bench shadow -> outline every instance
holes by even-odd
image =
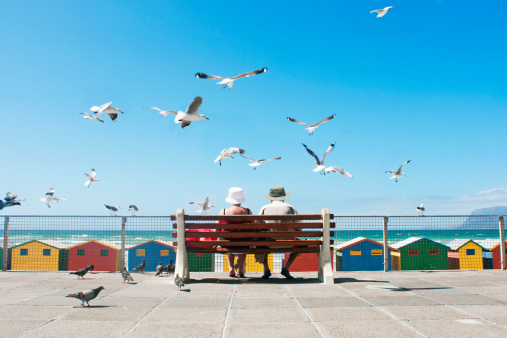
[[[352,283],[389,283],[389,281],[373,280],[368,279],[366,280],[359,280],[354,278],[346,277],[340,277],[338,278],[334,278],[334,282],[335,284]]]
[[[188,282],[188,284],[214,284],[218,283],[223,284],[247,284],[251,283],[266,284],[321,284],[318,278],[300,278],[296,277],[293,279],[291,279],[272,277],[268,279],[262,279],[261,277],[243,278],[237,278],[225,277],[223,278],[213,278],[191,279]]]

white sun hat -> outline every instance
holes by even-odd
[[[229,194],[225,201],[231,204],[240,204],[246,201],[246,200],[243,195],[243,189],[238,187],[231,187],[229,190]]]

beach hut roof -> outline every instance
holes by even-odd
[[[500,245],[500,241],[499,241],[493,246],[492,246],[490,250],[492,250],[499,246]],[[507,240],[504,241],[506,244],[507,247]]]
[[[471,239],[456,239],[447,244],[453,250],[457,250],[461,248],[463,246],[470,242],[472,242],[482,248],[482,249],[487,251],[489,249],[487,249],[478,243]]]
[[[21,246],[34,242],[38,242],[45,245],[52,247],[56,249],[62,249],[66,248],[66,245],[63,243],[58,241],[52,240],[30,240],[32,241],[25,242],[12,247],[12,249],[17,247]]]
[[[75,247],[84,245],[85,244],[93,242],[109,247],[116,250],[122,249],[120,248],[122,247],[118,244],[117,243],[105,240],[88,240],[90,241],[82,242],[66,248],[68,249],[75,248]]]
[[[422,240],[426,240],[445,247],[449,249],[451,249],[449,247],[441,243],[431,240],[427,238],[421,237],[411,237],[407,239],[406,239],[395,244],[391,246],[393,248],[397,250],[398,250],[404,247],[412,244]]]
[[[172,242],[157,240],[152,240],[127,248],[127,250],[130,250],[138,247],[143,246],[151,242],[154,242],[171,248],[174,249]]]
[[[336,247],[337,250],[342,250],[347,248],[351,246],[364,241],[368,241],[378,245],[383,246],[383,244],[379,242],[363,237],[358,237],[343,243],[337,246]]]

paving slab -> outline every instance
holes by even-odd
[[[56,320],[31,331],[26,334],[27,337],[122,337],[131,328],[135,325],[135,322],[127,321],[111,321],[67,320]]]
[[[507,327],[507,305],[456,305],[455,308],[471,314],[481,318],[489,320],[493,322]]]
[[[442,306],[387,306],[381,308],[399,320],[429,320],[452,319],[479,319],[480,317],[476,315],[466,313],[450,306],[440,305]]]
[[[238,309],[244,309],[275,308],[292,308],[299,307],[294,299],[284,298],[275,299],[271,298],[233,298],[231,304],[231,308]]]
[[[228,317],[228,325],[234,326],[240,323],[262,323],[295,322],[306,322],[310,320],[306,313],[300,308],[264,308],[260,309],[256,308],[240,309],[233,309],[235,308],[229,310]]]
[[[366,301],[370,302],[376,306],[431,306],[442,305],[442,303],[438,301],[431,299],[423,297],[417,296],[397,297],[393,296],[383,296],[379,297],[361,297]]]
[[[336,297],[334,298],[298,298],[299,303],[305,308],[326,308],[349,307],[368,307],[373,306],[358,298],[354,297]]]
[[[434,295],[430,298],[439,302],[450,305],[461,305],[484,304],[495,305],[502,304],[507,304],[507,303],[501,300],[486,296],[474,294],[463,295],[457,294],[459,295],[447,295],[444,294],[440,295]]]
[[[38,328],[46,324],[48,322],[45,320],[24,320],[20,319],[16,320],[10,320],[0,319],[0,323],[1,335],[3,337],[18,337],[30,331]]]
[[[384,337],[388,338],[397,337],[421,337],[418,333],[405,325],[395,320],[390,319],[388,320],[379,320],[369,321],[367,326],[364,321],[326,321],[318,322],[317,325],[325,337]]]
[[[0,309],[0,318],[7,320],[31,320],[36,321],[40,320],[48,322],[48,321],[56,319],[72,310],[72,306],[33,306],[19,305],[15,305]]]
[[[342,321],[363,321],[386,320],[393,319],[379,308],[369,307],[338,307],[336,308],[306,308],[306,310],[312,320],[316,322],[327,321],[331,321],[335,322]]]
[[[471,319],[458,319],[456,320],[420,320],[407,322],[407,324],[423,334],[427,336],[436,337],[507,337],[507,328],[492,324],[489,323],[483,320]]]
[[[131,308],[114,306],[110,306],[96,305],[97,306],[85,307],[76,307],[72,309],[65,316],[60,319],[63,320],[92,321],[130,321],[137,322],[147,315],[153,308],[141,307]]]
[[[230,299],[225,299],[221,298],[217,299],[203,299],[199,298],[193,299],[175,298],[171,298],[159,306],[162,308],[171,308],[175,309],[182,308],[200,308],[227,309],[230,303]]]
[[[173,322],[169,320],[166,322],[162,322],[146,321],[139,324],[135,328],[123,336],[126,337],[145,337],[168,336],[181,338],[192,337],[222,337],[224,323],[212,323],[208,322],[200,323],[195,322],[191,323],[183,322]]]
[[[275,323],[237,323],[233,325],[227,325],[224,337],[285,337],[289,338],[296,337],[319,337],[320,335],[316,327],[310,322],[291,322],[293,321],[284,322],[280,321]]]
[[[145,317],[143,321],[155,321],[188,322],[198,323],[205,322],[224,322],[227,315],[227,309],[207,308],[178,308],[175,312],[175,308],[169,308],[159,307],[154,309]]]

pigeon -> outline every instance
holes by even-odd
[[[324,154],[322,158],[322,160],[319,160],[318,156],[310,149],[304,144],[302,144],[310,155],[311,155],[315,158],[317,165],[317,167],[312,171],[316,172],[320,172],[320,173],[325,175],[324,168],[325,170],[325,166],[324,162],[326,155],[332,152],[335,146],[335,142],[333,142],[328,148]]]
[[[162,274],[164,266],[163,267],[162,262],[159,262],[159,263],[156,268],[156,272],[155,276],[158,276]]]
[[[131,275],[126,269],[126,267],[124,267],[121,273],[122,274],[123,282],[123,284],[126,280],[129,284],[131,282],[129,281],[134,281],[133,277]]]
[[[305,130],[308,130],[309,135],[312,135],[314,131],[319,125],[332,119],[337,115],[333,115],[328,117],[327,117],[324,119],[311,125],[309,125],[303,122],[301,122],[293,118],[287,117],[288,120],[302,125],[306,126]]]
[[[424,216],[425,209],[423,205],[424,204],[420,204],[420,206],[416,207],[416,208],[418,212],[421,216]]]
[[[135,216],[136,212],[140,211],[139,210],[137,206],[133,204],[131,204],[130,203],[129,208],[128,210],[132,212],[132,216]]]
[[[141,264],[134,268],[132,269],[139,272],[140,272],[144,274],[145,264],[146,266],[145,261],[145,259],[143,259]]]
[[[162,269],[166,272],[167,272],[168,276],[169,275],[171,271],[172,272],[174,273],[175,267],[173,264],[174,260],[172,258],[169,263]]]
[[[87,119],[94,119],[100,122],[104,123],[104,120],[103,120],[97,116],[90,114],[91,113],[81,112],[83,113],[79,113],[85,115],[84,118]]]
[[[87,266],[88,270],[89,272],[90,270],[90,272],[94,270],[94,265],[90,264]]]
[[[229,158],[233,158],[232,155],[233,154],[238,154],[236,153],[242,154],[246,151],[240,148],[232,147],[228,149],[223,149],[220,154],[215,160],[214,162],[216,163],[219,162],[221,167],[221,161],[224,159]]]
[[[45,197],[41,198],[40,201],[45,202],[47,205],[49,209],[50,207],[50,203],[54,201],[66,200],[63,198],[55,197],[54,195],[55,191],[53,188],[49,188],[51,189],[46,193]]]
[[[164,116],[162,117],[167,117],[169,113],[175,113],[175,112],[167,110],[163,110],[157,107],[148,107],[146,108],[141,108],[144,109],[153,109],[159,111],[160,115]]]
[[[110,215],[112,215],[116,216],[116,214],[119,210],[122,207],[118,206],[112,206],[105,204],[104,204],[107,210],[108,209],[110,213]]]
[[[186,285],[184,284],[182,279],[177,273],[174,280],[175,285],[178,287],[178,290],[181,290],[182,287]]]
[[[196,211],[197,212],[204,214],[211,209],[215,205],[209,204],[209,198],[208,196],[204,202],[189,202],[189,204],[197,204],[199,205],[201,209]]]
[[[20,206],[22,201],[25,201],[23,200],[17,200],[17,198],[18,196],[10,192],[9,191],[6,195],[6,198],[5,196],[4,201],[0,200],[0,210],[1,210],[6,207],[10,207],[12,206],[19,205]]]
[[[96,174],[95,169],[92,169],[89,175],[85,173],[86,177],[87,175],[88,181],[85,182],[85,186],[87,186],[89,188],[91,184],[99,182],[100,180],[96,178]]]
[[[379,9],[370,11],[370,14],[374,13],[378,13],[377,18],[383,17],[390,9],[395,8],[394,6],[389,6],[382,9]]]
[[[174,121],[176,123],[181,123],[182,130],[187,127],[191,124],[191,122],[200,120],[205,119],[209,120],[206,116],[197,113],[199,108],[203,101],[202,97],[197,96],[187,108],[185,112],[179,111],[178,112],[172,111],[166,111],[176,115]]]
[[[111,105],[112,101],[107,103],[102,105],[98,107],[99,106],[92,106],[89,110],[96,113],[96,115],[100,115],[103,113],[107,113],[114,123],[120,113],[123,114],[123,112],[119,109],[112,106]]]
[[[354,177],[349,173],[343,169],[339,167],[333,166],[329,166],[331,167],[326,167],[324,170],[327,172],[333,172],[338,173],[344,176],[352,178]]]
[[[82,301],[82,307],[84,307],[84,303],[86,302],[88,306],[89,307],[90,307],[89,302],[97,297],[101,290],[105,289],[103,288],[105,287],[101,286],[100,287],[93,289],[85,291],[67,295],[66,297],[71,297],[76,298]]]
[[[247,156],[239,155],[246,159],[253,162],[254,163],[249,163],[249,166],[255,167],[252,169],[256,170],[258,168],[256,167],[262,166],[262,163],[267,161],[271,161],[278,160],[282,159],[282,157],[278,157],[270,159],[266,159],[256,160],[251,158],[245,157]]]
[[[83,280],[84,279],[84,275],[86,275],[86,274],[90,269],[88,265],[88,267],[80,269],[79,270],[74,272],[70,272],[69,274],[73,274],[78,276],[78,280],[80,276]]]
[[[410,160],[408,160],[399,167],[397,171],[393,170],[385,171],[385,173],[389,173],[388,172],[392,175],[394,175],[389,179],[395,179],[395,182],[397,182],[399,177],[407,176],[403,173],[401,173],[401,170],[404,165],[410,163]]]
[[[222,84],[222,90],[226,88],[228,86],[230,90],[233,86],[233,82],[238,79],[255,75],[263,73],[267,71],[267,67],[254,71],[248,72],[232,77],[228,78],[212,75],[208,75],[203,73],[197,73],[194,75],[198,78],[207,79],[215,79],[222,80],[216,84]]]

